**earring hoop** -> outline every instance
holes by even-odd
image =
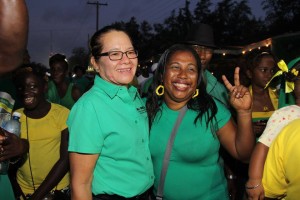
[[[196,88],[195,93],[192,97],[193,98],[197,97],[199,94],[199,89],[197,89]]]
[[[159,85],[156,89],[155,91],[158,96],[162,96],[164,93],[164,86],[163,85]],[[161,92],[158,91],[161,90]]]

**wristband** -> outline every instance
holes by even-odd
[[[249,186],[245,185],[245,188],[250,190],[253,189],[254,189],[260,186],[262,184],[260,183],[258,184],[253,186]]]

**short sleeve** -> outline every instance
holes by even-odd
[[[67,128],[68,128],[67,124],[66,123],[69,113],[70,112],[69,109],[65,108],[66,107],[61,106],[61,108],[60,112],[58,116],[55,117],[57,117],[57,121],[60,122],[60,130],[62,131],[66,129]]]
[[[69,130],[69,146],[68,150],[71,152],[87,153],[94,154],[100,153],[103,145],[103,139],[104,141],[103,135],[101,132],[100,121],[99,116],[94,108],[93,104],[88,101],[81,102],[76,103],[73,107],[68,118],[67,123]]]
[[[258,141],[259,142],[269,147],[273,141],[277,136],[282,129],[289,123],[294,120],[299,118],[300,116],[300,112],[298,107],[296,106],[289,106],[285,107],[275,111],[269,119],[266,127],[263,133],[260,137]]]

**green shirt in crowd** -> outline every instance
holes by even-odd
[[[194,121],[198,113],[194,110],[188,109],[177,131],[175,139],[170,156],[170,160],[165,180],[164,189],[164,200],[224,200],[229,199],[226,180],[223,167],[220,161],[219,153],[220,143],[216,134],[212,132],[210,128],[211,123],[217,124],[218,128],[222,128],[229,120],[231,116],[227,108],[219,101],[215,101],[217,105],[218,109],[215,120],[208,125],[203,115],[201,122],[197,121],[194,125]],[[156,194],[157,189],[166,147],[171,133],[180,111],[175,111],[168,108],[166,104],[162,104],[162,112],[157,114],[151,128],[150,137],[150,147],[154,168],[155,179],[154,188]]]
[[[136,88],[132,86],[127,87],[115,85],[104,80],[97,75],[95,78],[95,83],[92,88],[81,97],[73,107],[70,113],[67,123],[70,132],[69,151],[74,152],[90,154],[100,154],[94,170],[92,185],[92,190],[93,194],[116,194],[128,198],[141,194],[150,188],[153,184],[154,178],[153,169],[149,147],[149,130],[147,114],[144,104],[140,97]]]

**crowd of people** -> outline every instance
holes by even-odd
[[[195,24],[183,41],[168,47],[151,67],[151,74],[147,71],[137,78],[138,62],[138,53],[127,31],[119,27],[107,26],[95,32],[90,40],[90,63],[96,72],[92,83],[84,75],[85,71],[82,66],[74,67],[74,78],[68,76],[70,67],[65,55],[55,54],[49,58],[49,69],[42,64],[31,62],[27,52],[28,16],[25,0],[0,0],[0,25],[2,32],[0,36],[0,92],[6,99],[0,105],[5,110],[13,110],[21,113],[20,137],[0,128],[0,162],[9,160],[10,166],[8,173],[0,174],[0,199],[10,200],[17,199],[44,200],[48,199],[61,200],[120,200],[127,199],[152,200],[156,199],[175,200],[215,200],[226,199],[230,200],[293,199],[299,199],[300,183],[297,165],[300,161],[300,156],[298,144],[300,139],[299,127],[300,117],[300,58],[296,58],[287,64],[283,60],[279,60],[270,51],[260,50],[253,51],[246,55],[246,62],[235,68],[232,80],[225,76],[219,81],[209,70],[209,65],[217,46],[214,41],[213,28],[207,24]],[[13,109],[7,109],[6,101],[14,104]]]

